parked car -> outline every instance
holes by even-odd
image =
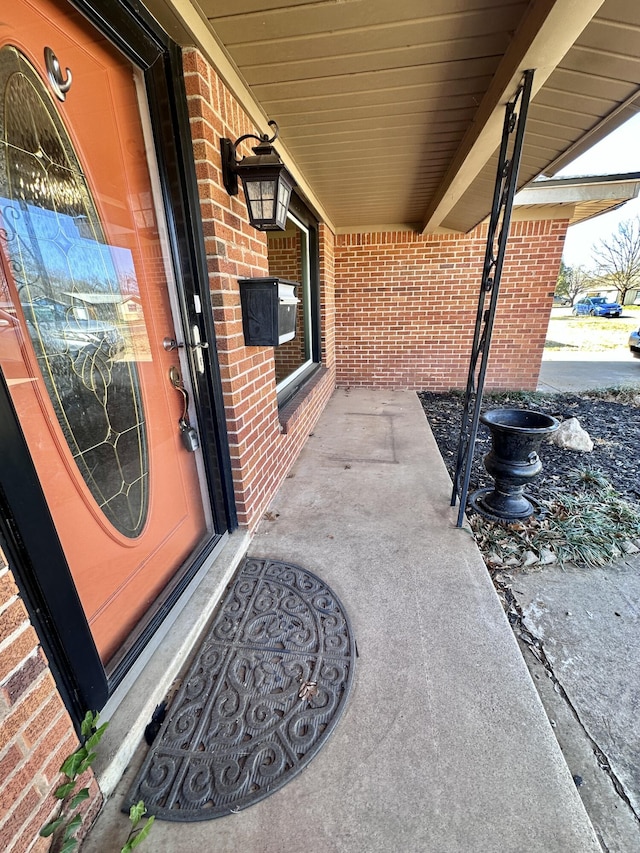
[[[613,317],[620,317],[622,312],[622,306],[616,302],[608,302],[605,296],[595,296],[593,297],[585,297],[580,300],[574,305],[572,314],[577,315],[583,315]]]
[[[111,358],[116,357],[124,348],[124,340],[117,327],[113,324],[84,317],[76,317],[73,308],[51,299],[44,297],[23,305],[26,320],[32,339],[41,341],[49,352],[68,353],[75,357],[82,351],[102,351]]]
[[[553,299],[553,306],[566,306],[571,305],[572,301],[570,297],[563,295],[554,294]]]
[[[629,338],[629,346],[631,354],[636,358],[640,358],[640,329],[639,329],[632,332]]]

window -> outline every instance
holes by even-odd
[[[270,275],[298,283],[295,294],[299,298],[296,331],[296,336],[290,341],[275,348],[276,389],[280,406],[285,403],[300,387],[318,367],[320,360],[320,337],[319,316],[317,224],[300,202],[291,205],[285,232],[268,232],[268,259]]]

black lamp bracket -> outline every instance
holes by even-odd
[[[279,128],[277,124],[274,120],[270,120],[267,125],[274,129],[274,135],[269,138],[268,134],[254,135],[256,134],[245,134],[238,138],[233,144],[234,153],[236,151],[241,142],[247,139],[254,139],[261,143],[261,145],[270,145],[278,138],[279,132]]]
[[[249,134],[242,135],[234,142],[227,138],[221,138],[220,143],[221,149],[222,173],[224,185],[229,195],[238,195],[238,177],[235,167],[243,161],[237,159],[236,154],[237,149],[242,142],[248,139],[254,139],[258,141],[259,145],[253,148],[255,154],[266,154],[271,153],[271,144],[278,138],[279,132],[278,123],[271,119],[268,124],[274,131],[273,137],[269,137],[266,133],[261,135]]]

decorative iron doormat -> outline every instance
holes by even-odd
[[[310,762],[329,736],[345,708],[354,675],[355,643],[347,616],[337,597],[319,577],[297,566],[276,561],[247,559],[220,607],[196,657],[169,708],[166,718],[128,795],[125,809],[142,798],[149,813],[169,821],[194,821],[219,817],[248,807],[282,787]]]

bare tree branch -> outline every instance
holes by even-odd
[[[603,238],[592,246],[592,255],[597,267],[597,281],[600,286],[604,285],[614,286],[618,292],[620,304],[624,304],[626,295],[631,289],[640,288],[640,216],[620,223],[616,232],[607,238]]]
[[[594,286],[593,274],[587,270],[582,266],[569,266],[561,262],[560,270],[555,292],[559,295],[568,297],[573,305],[576,298],[590,288]]]

